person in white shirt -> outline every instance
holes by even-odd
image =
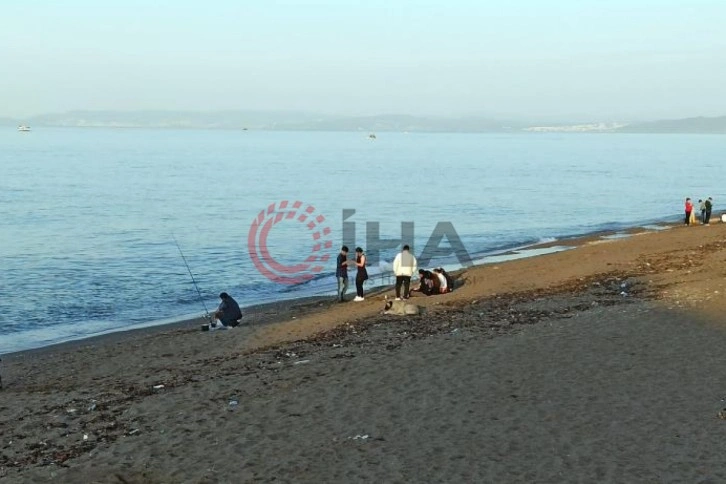
[[[448,288],[448,284],[446,279],[443,274],[442,274],[438,272],[434,271],[434,274],[439,277],[438,278],[440,282],[439,293],[442,294],[449,292]]]
[[[393,270],[396,277],[396,281],[395,290],[396,300],[400,300],[401,296],[401,286],[403,286],[403,298],[408,299],[410,295],[410,288],[411,276],[417,271],[417,261],[414,255],[410,253],[410,249],[409,245],[404,245],[402,251],[398,254],[396,256],[393,263]]]

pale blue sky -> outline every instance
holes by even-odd
[[[336,114],[378,114],[391,113],[445,115],[479,114],[500,117],[587,117],[595,119],[642,119],[726,114],[726,0],[667,1],[471,1],[406,2],[391,0],[294,2],[290,1],[29,1],[5,2],[0,13],[0,116],[23,116],[76,109],[139,109],[208,110],[226,109],[299,110]]]

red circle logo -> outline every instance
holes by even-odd
[[[300,201],[291,202],[282,201],[278,203],[271,203],[266,209],[261,211],[252,223],[248,233],[248,252],[255,266],[260,273],[274,282],[285,284],[296,284],[310,280],[324,269],[324,263],[330,259],[330,252],[323,252],[332,248],[332,240],[330,240],[331,229],[324,223],[326,219],[323,215],[315,213],[315,207]],[[271,230],[279,223],[285,221],[291,221],[305,225],[312,239],[310,255],[302,262],[294,265],[287,265],[279,263],[269,252],[267,240]]]

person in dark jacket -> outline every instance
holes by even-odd
[[[706,225],[710,225],[710,221],[713,204],[713,202],[712,197],[708,197],[708,199],[704,202],[705,208],[705,212],[703,216],[703,223]]]
[[[232,297],[225,292],[222,292],[219,296],[221,301],[214,315],[215,319],[219,320],[224,327],[235,327],[239,325],[239,321],[242,317],[242,313],[238,304]]]
[[[336,275],[338,286],[337,292],[338,302],[345,302],[344,296],[348,287],[348,265],[351,261],[347,260],[348,251],[348,247],[343,245],[337,258],[336,267]]]

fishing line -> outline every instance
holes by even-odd
[[[209,318],[210,315],[198,286],[185,256],[176,239],[172,233],[172,237],[179,252],[189,273],[194,286],[205,311],[205,317]]]

